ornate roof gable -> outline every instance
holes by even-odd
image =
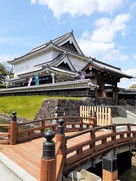
[[[77,72],[72,63],[67,53],[68,52],[64,52],[60,54],[56,57],[56,58],[52,60],[41,64],[37,64],[37,67],[42,65],[43,66],[56,67],[61,69],[68,70],[73,72]]]
[[[84,55],[79,46],[73,34],[73,31],[70,32],[65,34],[51,41],[55,44],[55,45],[66,48],[66,49],[80,54],[80,55]]]
[[[67,33],[59,37],[48,42],[37,47],[36,47],[26,54],[21,56],[21,57],[16,58],[13,60],[8,62],[12,64],[13,64],[20,61],[24,60],[25,58],[29,58],[29,57],[40,53],[44,51],[50,47],[51,46],[55,46],[61,49],[63,50],[61,51],[66,51],[64,50],[78,54],[81,56],[85,56],[84,55],[79,46],[78,45],[78,44],[73,34],[73,32],[68,32],[70,33]]]

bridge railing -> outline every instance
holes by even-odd
[[[10,124],[0,124],[0,144],[9,144],[9,132]],[[3,130],[4,130],[4,131],[3,132]]]
[[[60,118],[65,120],[64,121],[65,132],[77,131],[81,131],[82,130],[87,129],[94,126],[94,125],[93,121],[89,118],[85,118],[87,119],[89,120],[88,123],[85,123],[82,121],[84,118],[75,116],[63,116],[61,117],[57,117],[47,118],[43,120],[33,121],[34,122],[24,123],[18,124],[18,128],[16,140],[17,143],[25,141],[36,138],[44,136],[43,135],[44,131],[48,130],[49,129],[53,130],[55,133],[57,129],[57,123],[58,121]],[[56,123],[50,124],[47,123],[50,121],[56,122]],[[32,128],[30,128],[30,126],[32,123],[34,127]],[[72,122],[75,121],[77,122]]]
[[[55,133],[51,131],[53,130],[49,130],[44,133],[44,138],[45,136],[46,140],[43,144],[43,152],[41,160],[40,177],[40,181],[59,181],[63,179],[61,179],[64,166],[65,162],[65,152],[66,146],[65,148],[66,142],[64,133],[65,129],[64,124],[63,125],[64,121],[63,119],[59,119],[58,122],[58,124],[56,136],[56,145],[55,143],[52,139],[54,138],[55,134]]]
[[[66,159],[64,172],[66,172],[72,168],[74,164],[74,163],[78,164],[82,163],[85,159],[89,159],[89,158],[94,156],[105,151],[107,151],[114,148],[126,143],[130,143],[134,141],[132,140],[136,140],[136,125],[134,124],[112,124],[114,125],[110,125],[99,127],[98,127],[83,131],[79,133],[74,134],[70,136],[66,136],[66,143],[71,142],[71,139],[79,137],[77,138],[81,139],[82,134],[86,134],[86,140],[78,144],[66,149]],[[103,131],[105,131],[105,134],[103,134]]]
[[[8,139],[5,141],[4,139],[3,143],[7,143],[12,145],[29,140],[40,137],[42,137],[44,132],[45,131],[49,129],[53,130],[56,134],[58,124],[57,123],[60,118],[63,119],[64,119],[64,124],[65,132],[80,131],[91,128],[95,126],[96,126],[96,118],[92,117],[86,118],[88,121],[88,123],[84,123],[83,121],[84,117],[72,116],[67,116],[57,117],[47,118],[43,120],[39,120],[30,122],[22,123],[17,123],[17,121],[16,112],[13,112],[12,115],[10,123],[8,126],[9,127],[9,131],[6,133],[0,133],[0,138],[5,136],[7,136]],[[2,143],[1,139],[0,139],[0,143]],[[52,122],[52,124],[50,123],[49,125],[49,122]],[[4,125],[5,127],[5,124]]]
[[[64,129],[62,132],[61,129],[63,126],[63,121],[61,121],[61,126],[60,130],[59,128],[60,133],[58,132],[56,136],[56,149],[58,154],[55,155],[54,160],[54,164],[56,164],[56,159],[57,161],[56,170],[54,167],[54,177],[52,177],[53,175],[53,171],[51,177],[47,179],[47,181],[51,180],[54,181],[58,181],[58,174],[60,179],[60,173],[67,173],[78,165],[91,158],[92,158],[98,154],[106,153],[108,151],[115,148],[125,144],[136,142],[136,124],[115,124],[99,127],[92,128],[75,133],[69,136],[65,136],[64,133]],[[76,143],[76,140],[74,140],[74,146],[67,147],[69,140],[71,143],[73,138],[75,138],[82,141]],[[40,181],[44,181],[44,180],[42,176],[44,174],[46,175],[47,173],[41,171],[41,177]],[[86,138],[84,141],[82,137],[85,133]],[[49,167],[44,170],[48,171],[50,168],[51,170],[51,165],[49,169]],[[104,132],[105,134],[102,133]],[[59,166],[59,171],[58,169]]]

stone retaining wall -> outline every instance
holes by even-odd
[[[87,99],[83,100],[85,101],[79,100],[74,100],[58,99],[46,99],[42,105],[40,109],[36,115],[34,119],[34,120],[43,119],[50,117],[65,116],[63,115],[68,116],[80,116],[80,105],[91,105],[93,104],[92,100],[87,98]]]
[[[34,121],[41,119],[44,120],[45,118],[58,117],[66,115],[67,116],[80,116],[80,105],[93,105],[93,102],[91,98],[86,98],[82,101],[83,100],[75,100],[57,99],[45,99],[45,100],[41,106],[41,107],[38,112],[37,112],[35,116]],[[9,123],[12,115],[4,114],[0,114],[1,120],[3,120],[4,123]],[[18,114],[17,117],[17,122],[20,123],[29,122],[31,121],[24,118],[18,117]]]

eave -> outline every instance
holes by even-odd
[[[11,61],[8,61],[8,63],[13,64],[13,65],[21,61],[23,61],[30,58],[30,57],[37,56],[40,54],[42,54],[46,51],[52,48],[53,50],[53,48],[61,52],[67,52],[67,54],[77,57],[81,59],[88,60],[88,57],[87,57],[83,55],[81,55],[75,52],[69,51],[69,50],[62,47],[60,47],[56,45],[52,42],[51,41],[48,45],[47,43],[47,46],[40,49],[38,49],[34,51],[30,51],[30,52],[26,54]]]
[[[120,77],[118,78],[123,78],[123,77],[131,79],[129,78],[133,78],[133,76],[128,75],[121,71],[121,69],[117,67],[111,65],[98,61],[94,59],[90,60],[85,66],[86,67],[83,67],[81,71],[87,70],[86,69],[90,66],[94,67],[95,69],[101,72],[108,72],[114,75],[116,75]]]

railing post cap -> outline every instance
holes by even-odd
[[[60,118],[58,121],[59,124],[62,125],[63,125],[64,121],[64,119]]]
[[[12,122],[16,122],[16,112],[14,110],[12,113],[11,120],[12,118]]]
[[[57,132],[57,134],[64,135],[64,128],[65,130],[64,125],[64,119],[60,118],[58,121]]]
[[[17,113],[14,111],[11,113],[13,114],[11,115],[15,117]]]
[[[48,160],[49,159],[53,159],[55,156],[55,143],[52,139],[54,138],[55,134],[52,130],[47,130],[49,131],[45,131],[43,136],[47,139],[47,140],[43,142],[43,155],[42,156],[43,158]]]
[[[48,141],[50,141],[55,137],[55,133],[51,130],[47,130],[49,131],[45,131],[43,135]]]

